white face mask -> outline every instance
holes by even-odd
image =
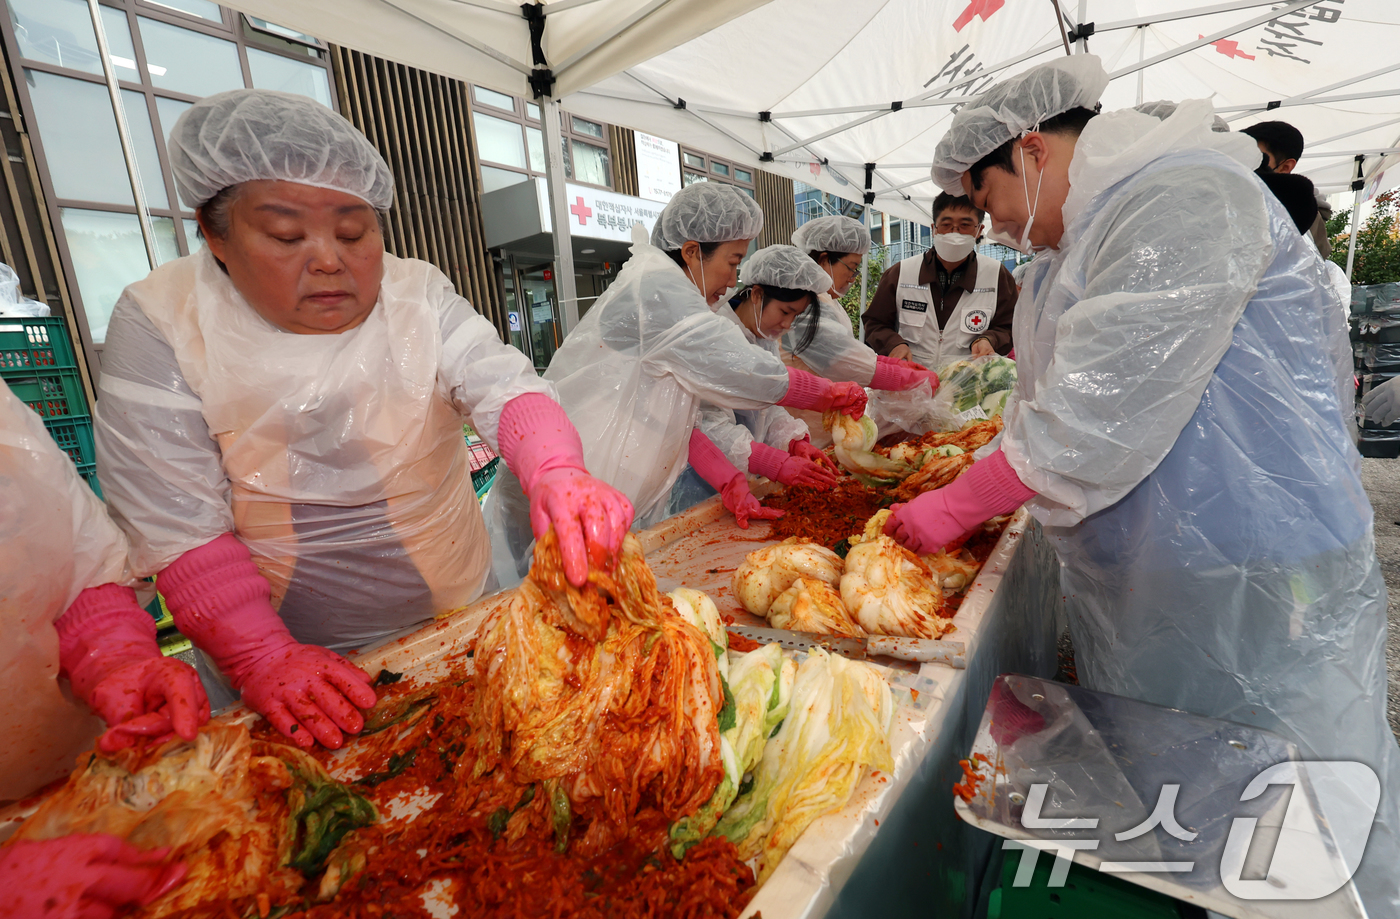
[[[762,321],[764,309],[751,294],[745,299],[749,306],[753,320],[755,336],[760,340],[775,341],[779,340],[783,334],[783,330],[774,330],[774,334],[770,334],[763,328]]]
[[[949,262],[960,262],[973,252],[976,244],[976,238],[970,235],[958,233],[938,233],[933,236],[933,245],[937,255],[942,259]]]
[[[1030,242],[1030,232],[1034,225],[1038,203],[1039,194],[1043,180],[1043,172],[1038,173],[1037,189],[1034,202],[1032,202],[1026,182],[1024,146],[1020,149],[1023,184],[1029,217],[1016,248],[1020,251],[1026,253],[1042,250],[1049,247],[1035,247]]]

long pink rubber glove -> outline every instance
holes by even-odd
[[[59,639],[60,671],[69,678],[75,695],[85,701],[110,727],[98,740],[99,749],[109,753],[130,746],[140,737],[163,739],[173,734],[193,741],[199,726],[209,721],[210,713],[206,694],[194,669],[181,661],[163,657],[157,644],[155,621],[138,605],[133,588],[111,583],[84,589],[55,624]]]
[[[917,554],[935,553],[988,519],[1015,510],[1037,493],[1023,484],[999,449],[989,456],[975,463],[961,476],[945,487],[924,493],[907,503],[895,505],[883,531]]]
[[[561,406],[544,394],[530,393],[516,397],[506,404],[501,414],[498,429],[499,451],[508,468],[516,475],[531,505],[530,514],[532,530],[537,539],[543,536],[552,524],[558,537],[566,579],[577,587],[586,583],[590,562],[597,567],[611,567],[620,554],[621,544],[633,522],[634,510],[628,497],[586,471],[580,437]]]
[[[888,361],[877,361],[877,366],[870,385],[872,389],[887,391],[904,391],[914,388],[927,379],[931,385],[932,391],[936,393],[939,383],[937,375],[931,371],[904,366],[902,362]]]
[[[881,355],[877,354],[877,364],[882,363],[893,364],[915,370],[925,371],[929,369],[923,365],[913,361],[905,359],[895,359],[887,355]]]
[[[858,420],[863,414],[868,399],[862,386],[851,382],[834,382],[799,369],[788,367],[789,390],[776,404],[788,407],[823,412],[835,409]]]
[[[793,455],[755,440],[751,445],[751,452],[748,465],[749,471],[786,485],[796,485],[811,486],[825,489],[836,485],[837,476],[823,465],[801,456]]]
[[[790,441],[789,452],[794,456],[803,457],[828,469],[835,475],[839,476],[841,471],[834,461],[823,451],[813,446],[810,442],[810,436],[806,434],[803,438]]]
[[[310,748],[317,741],[334,750],[344,744],[343,732],[356,734],[364,727],[360,709],[369,709],[377,702],[370,676],[339,655],[319,646],[297,643],[270,604],[270,585],[257,569],[246,546],[229,532],[202,546],[188,551],[158,575],[157,584],[180,632],[214,657],[220,669],[242,693],[243,701],[301,747]]]
[[[710,439],[698,429],[693,429],[689,443],[688,458],[691,466],[702,478],[720,493],[723,506],[731,512],[740,528],[747,529],[750,519],[776,519],[784,513],[780,510],[763,507],[751,492],[745,475],[737,469]]]
[[[186,866],[179,862],[166,864],[170,848],[141,850],[110,834],[76,834],[42,841],[20,840],[0,851],[0,885],[6,902],[0,906],[0,916],[30,919],[110,919],[127,906],[147,906],[180,883],[186,875]]]

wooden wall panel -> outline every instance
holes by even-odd
[[[509,340],[502,290],[491,255],[485,247],[479,192],[479,170],[471,127],[467,85],[459,81],[341,47],[331,46],[332,64],[341,112],[366,135],[384,157],[395,178],[395,200],[386,218],[385,247],[395,255],[426,260],[444,272],[462,295],[495,325],[504,342]]]
[[[795,197],[792,179],[757,169],[755,180],[755,197],[764,215],[764,226],[757,242],[759,248],[775,244],[789,244],[796,227]]]
[[[636,197],[639,191],[639,183],[636,159],[634,131],[627,127],[609,126],[611,146],[611,167],[614,190],[618,193]]]

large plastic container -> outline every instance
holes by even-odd
[[[77,369],[76,355],[63,317],[0,317],[0,371],[70,368]]]
[[[44,370],[31,369],[0,371],[0,377],[18,397],[43,419],[83,416],[90,414],[78,371],[74,369],[61,368]]]

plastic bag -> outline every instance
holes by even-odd
[[[47,304],[24,297],[19,290],[20,281],[15,271],[8,265],[0,262],[0,315],[4,316],[36,318],[52,315]]]
[[[995,354],[954,362],[936,370],[941,384],[935,398],[950,412],[961,419],[958,428],[970,422],[1002,414],[1009,393],[1015,388],[1017,380],[1016,361]]]
[[[867,415],[876,423],[880,438],[897,431],[919,435],[934,432],[958,431],[964,424],[946,401],[935,395],[927,381],[909,390],[893,391],[868,389]]]

